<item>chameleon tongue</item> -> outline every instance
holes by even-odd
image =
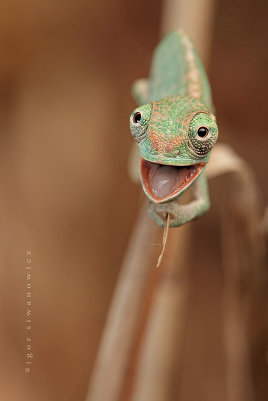
[[[173,198],[183,190],[188,187],[201,172],[205,165],[205,163],[201,162],[197,164],[185,166],[174,166],[155,163],[142,159],[141,164],[141,179],[143,186],[145,192],[150,199],[157,203],[165,202]]]
[[[162,165],[157,165],[155,169],[151,169],[151,173],[149,179],[151,188],[153,195],[157,198],[163,198],[169,195],[172,191],[176,183],[178,175],[178,172],[176,168],[172,166]]]

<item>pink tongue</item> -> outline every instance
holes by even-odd
[[[163,198],[169,195],[171,192],[177,181],[178,176],[178,172],[177,169],[172,166],[165,166],[167,165],[159,166],[159,165],[155,167],[157,168],[152,168],[149,180],[150,180],[151,188],[153,195],[157,198]]]

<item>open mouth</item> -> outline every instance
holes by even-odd
[[[197,164],[186,166],[175,166],[158,164],[142,159],[141,164],[141,176],[143,187],[150,199],[157,203],[165,202],[179,195],[183,191],[188,188],[201,172],[205,165],[204,161]]]

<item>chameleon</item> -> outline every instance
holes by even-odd
[[[149,79],[140,79],[134,82],[132,90],[135,99],[139,105],[130,115],[130,131],[138,145],[141,156],[140,179],[145,194],[149,199],[149,213],[159,226],[165,226],[168,217],[168,223],[170,227],[180,226],[204,214],[210,207],[207,179],[204,171],[212,150],[218,138],[218,129],[213,107],[210,87],[205,70],[193,43],[185,33],[179,30],[174,30],[167,34],[155,49],[152,60],[150,75]],[[186,204],[182,202],[182,196],[186,190],[188,192],[192,188],[191,198]]]

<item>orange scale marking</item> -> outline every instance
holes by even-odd
[[[164,142],[161,136],[154,132],[151,132],[149,135],[150,140],[154,149],[154,150],[159,151],[163,149],[164,147]]]

